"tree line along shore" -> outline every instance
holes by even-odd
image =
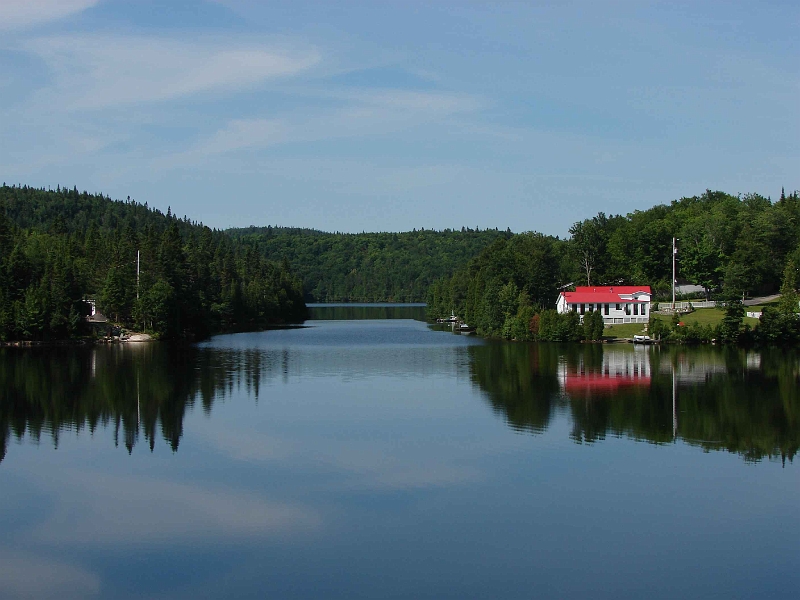
[[[0,190],[0,340],[34,340],[47,341],[84,338],[102,334],[86,320],[91,302],[114,323],[164,339],[197,339],[217,332],[256,329],[279,323],[302,321],[307,314],[300,281],[285,264],[270,262],[255,249],[223,233],[170,213],[164,214],[132,200],[114,201],[104,196],[60,188],[54,191],[4,185]]]
[[[667,318],[651,315],[650,333],[668,341],[696,343],[714,340],[725,343],[797,344],[800,340],[800,323],[798,319],[797,268],[800,263],[800,194],[782,194],[777,201],[755,194],[735,196],[721,192],[708,192],[626,215],[607,216],[603,213],[573,225],[568,240],[531,232],[496,240],[478,256],[449,277],[440,278],[430,288],[427,301],[431,319],[456,313],[481,335],[520,340],[571,341],[600,339],[606,332],[599,313],[582,320],[576,313],[556,314],[555,301],[560,291],[576,285],[650,285],[660,301],[668,301],[672,283],[672,238],[678,238],[677,273],[679,278],[702,287],[701,297],[719,301],[723,309],[708,309],[711,319]],[[764,308],[760,321],[745,320],[741,299],[746,296],[782,292],[781,301]]]
[[[576,284],[651,285],[657,299],[666,299],[671,285],[671,238],[678,237],[678,277],[703,287],[703,297],[722,301],[727,310],[712,323],[651,322],[661,337],[681,341],[725,340],[746,343],[793,343],[800,340],[797,321],[791,307],[800,261],[800,198],[796,191],[775,201],[757,194],[738,196],[712,191],[626,215],[596,216],[574,224],[567,239],[531,232],[472,228],[353,234],[268,226],[218,230],[129,199],[121,201],[64,187],[52,190],[4,184],[0,189],[0,341],[73,339],[93,335],[86,318],[90,299],[114,323],[164,339],[197,339],[217,332],[249,330],[304,320],[307,302],[427,302],[430,319],[458,313],[482,335],[521,340],[592,340],[607,334],[593,315],[581,323],[577,316],[557,315],[553,309],[558,292]],[[783,301],[765,309],[760,322],[749,328],[735,298],[783,291]]]

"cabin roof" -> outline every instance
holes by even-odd
[[[566,292],[561,292],[567,303],[607,303],[611,304],[620,303],[647,303],[650,299],[640,299],[622,298],[619,294],[599,293],[588,293]]]
[[[560,292],[567,303],[625,303],[648,302],[651,292],[649,286],[577,286],[575,292]],[[630,298],[635,294],[648,294],[648,299],[642,299]]]
[[[637,293],[637,292],[651,294],[651,290],[650,286],[576,286],[575,291],[577,293],[606,293],[623,294],[625,295]]]

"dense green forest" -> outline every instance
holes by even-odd
[[[496,239],[504,239],[512,236],[510,231],[468,229],[436,231],[423,229],[399,233],[329,233],[307,229],[272,227],[229,229],[227,233],[258,249],[267,259],[279,262],[286,260],[290,266],[302,279],[307,302],[425,302],[428,289],[432,282],[459,269]]]
[[[0,338],[5,339],[55,339],[76,336],[84,325],[85,297],[95,297],[101,310],[115,321],[171,338],[201,336],[217,331],[249,329],[305,318],[304,301],[427,301],[431,319],[455,311],[484,334],[519,339],[577,340],[598,338],[598,324],[551,312],[559,290],[578,284],[649,284],[664,299],[670,287],[672,237],[678,237],[678,278],[704,287],[707,298],[724,299],[782,291],[794,294],[800,262],[800,196],[797,191],[774,201],[756,194],[737,196],[711,191],[626,215],[599,215],[574,224],[567,239],[531,233],[475,229],[349,234],[274,227],[236,229],[220,232],[133,201],[111,201],[108,197],[65,189],[51,191],[4,185],[0,190]],[[789,308],[765,313],[762,338],[785,339],[787,326],[800,341],[800,330]],[[141,252],[141,278],[136,285],[136,250]]]
[[[134,201],[113,201],[106,197],[60,188],[55,191],[4,185],[0,189],[0,340],[51,340],[69,338],[89,333],[85,318],[88,308],[85,298],[94,298],[100,311],[115,322],[165,338],[197,338],[219,331],[260,328],[275,323],[302,321],[306,313],[301,283],[286,265],[269,262],[248,244],[202,225],[155,210]],[[140,274],[137,282],[137,250],[140,257]]]
[[[800,266],[800,194],[782,195],[776,202],[757,194],[738,196],[707,190],[704,194],[628,214],[606,217],[603,213],[572,225],[570,244],[573,260],[571,280],[585,285],[624,282],[650,285],[666,294],[670,286],[672,237],[678,237],[678,278],[704,287],[709,295],[724,293],[737,296],[769,294],[778,291],[787,261]]]
[[[777,202],[753,193],[739,197],[719,192],[707,191],[701,195],[625,215],[607,216],[603,213],[573,225],[566,240],[529,232],[499,239],[452,276],[439,279],[430,286],[427,300],[431,319],[448,315],[454,311],[484,334],[508,338],[565,341],[598,337],[593,325],[584,328],[573,315],[556,315],[553,310],[559,290],[576,285],[629,284],[652,286],[657,297],[666,298],[672,284],[672,237],[678,237],[677,278],[704,287],[706,297],[727,301],[745,296],[783,292],[788,300],[780,310],[766,311],[767,326],[771,328],[767,341],[782,339],[787,327],[800,342],[800,331],[793,311],[800,259],[800,193],[782,194]]]

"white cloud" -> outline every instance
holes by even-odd
[[[100,590],[100,580],[98,576],[74,565],[41,557],[0,549],[0,598],[35,598],[39,599],[56,598],[62,600],[85,598],[97,595]]]
[[[238,90],[259,84],[269,79],[293,75],[310,68],[320,61],[319,54],[313,49],[296,50],[256,44],[246,44],[229,40],[189,41],[149,37],[65,36],[37,38],[25,44],[25,48],[43,60],[54,74],[55,88],[47,88],[42,93],[44,102],[59,97],[58,104],[79,109],[90,109],[168,100],[201,92]]]
[[[1,0],[0,5],[0,30],[5,30],[28,27],[39,24],[60,19],[87,9],[97,4],[100,0]]]
[[[201,155],[219,154],[245,148],[269,145],[283,140],[283,128],[278,120],[258,119],[236,119],[229,122],[224,128],[219,130],[207,140],[198,145],[195,149]]]
[[[406,111],[423,111],[427,113],[442,113],[447,114],[461,112],[471,112],[482,108],[482,103],[474,97],[461,94],[436,92],[410,91],[394,89],[379,89],[381,90],[337,91],[326,92],[328,96],[349,100],[358,105],[381,107],[388,109]]]
[[[335,450],[322,454],[311,452],[301,444],[239,427],[234,433],[223,433],[210,427],[201,425],[194,433],[204,438],[224,455],[235,460],[257,463],[289,464],[312,470],[323,464],[342,473],[341,481],[336,486],[342,485],[350,489],[386,490],[399,489],[447,487],[482,480],[485,476],[478,469],[461,464],[461,455],[456,457],[439,454],[437,458],[432,459],[422,454],[399,456],[390,450],[371,443],[348,442],[338,443]]]
[[[271,502],[256,494],[225,489],[213,489],[152,479],[141,480],[90,473],[69,472],[49,477],[45,485],[57,487],[59,501],[47,518],[30,533],[30,539],[47,544],[94,544],[117,543],[121,538],[133,543],[186,540],[223,537],[230,538],[259,537],[277,533],[308,531],[320,526],[320,518],[314,510],[293,505]]]
[[[303,143],[327,140],[384,135],[443,120],[454,115],[475,112],[482,106],[477,99],[466,95],[432,92],[409,92],[401,90],[379,90],[367,92],[321,91],[318,96],[344,101],[345,107],[318,109],[312,111],[300,110],[269,118],[233,119],[218,130],[186,151],[175,155],[166,160],[159,159],[158,165],[163,168],[192,165],[206,157],[219,155],[243,149],[264,148],[286,143]]]

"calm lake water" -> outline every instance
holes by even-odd
[[[800,587],[800,480],[796,456],[800,442],[800,361],[795,354],[697,348],[492,343],[431,328],[400,306],[371,319],[351,305],[339,311],[322,307],[303,328],[220,336],[190,349],[158,344],[90,348],[0,349],[0,598],[671,598],[796,598]]]

